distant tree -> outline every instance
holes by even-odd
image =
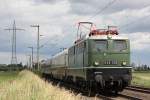
[[[19,62],[21,63],[17,64],[18,67],[23,68],[22,62]]]
[[[150,67],[148,65],[144,64],[141,65],[136,67],[132,67],[135,69],[133,70],[141,71],[145,71],[150,70]]]
[[[150,70],[150,66],[148,66],[148,70]]]
[[[133,61],[131,64],[132,67],[136,67],[136,65]]]

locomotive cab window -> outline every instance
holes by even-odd
[[[114,51],[123,51],[127,49],[127,44],[125,40],[114,40]]]
[[[106,40],[96,40],[95,43],[95,47],[98,52],[105,51],[106,51],[108,46],[106,45],[108,44]]]

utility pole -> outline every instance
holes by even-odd
[[[31,25],[31,27],[36,27],[38,30],[37,35],[38,33],[37,38],[37,61],[38,71],[40,69],[39,58],[39,36],[40,38],[39,27],[41,26],[37,25]]]
[[[31,69],[31,55],[28,55],[26,56],[30,58],[27,58],[28,63],[29,61],[28,65],[28,69]]]
[[[31,64],[32,66],[31,59],[31,55],[29,55],[29,69],[31,69]]]
[[[12,52],[11,61],[11,65],[15,65],[16,66],[17,65],[17,61],[16,50],[16,31],[20,31],[25,29],[16,28],[15,20],[14,19],[13,27],[12,28],[4,29],[6,30],[13,31],[12,40]]]
[[[33,46],[31,47],[27,47],[30,48],[32,50],[31,52],[32,56],[31,54],[32,57],[31,58],[31,68],[33,68]]]

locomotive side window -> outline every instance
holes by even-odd
[[[114,51],[122,51],[127,49],[127,45],[125,40],[114,40]]]
[[[84,43],[86,42],[81,42],[83,43],[79,43],[76,47],[76,54],[84,53],[83,52],[86,44]]]
[[[74,48],[76,47],[71,47],[69,51],[70,56],[71,55],[74,55],[75,53],[75,52]]]
[[[95,46],[96,50],[100,52],[101,51],[106,51],[108,46],[108,44],[106,40],[96,40],[95,42]]]

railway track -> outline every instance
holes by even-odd
[[[83,90],[84,89],[79,89],[79,88],[71,84],[69,84],[55,80],[56,81],[51,82],[53,81],[49,81],[56,85],[60,84],[59,85],[59,86],[67,89],[72,91],[76,94],[80,94],[85,98],[87,99],[85,100],[100,100],[98,99],[102,100],[143,100],[140,98],[124,94],[120,94],[120,92],[118,95],[108,94],[99,93],[97,94],[93,92],[91,92],[91,95],[93,96],[89,96],[88,92]],[[97,99],[95,99],[96,97]]]
[[[97,94],[96,97],[100,98],[98,99],[109,100],[143,100],[143,99],[136,97],[128,95],[123,94],[119,94],[114,96],[109,96],[105,95],[107,96],[101,94]]]
[[[123,94],[118,94],[118,98],[121,98],[129,100],[144,100],[141,98],[136,97]]]
[[[150,88],[148,88],[137,86],[129,86],[125,88],[128,90],[130,90],[139,92],[146,93],[150,93]]]

